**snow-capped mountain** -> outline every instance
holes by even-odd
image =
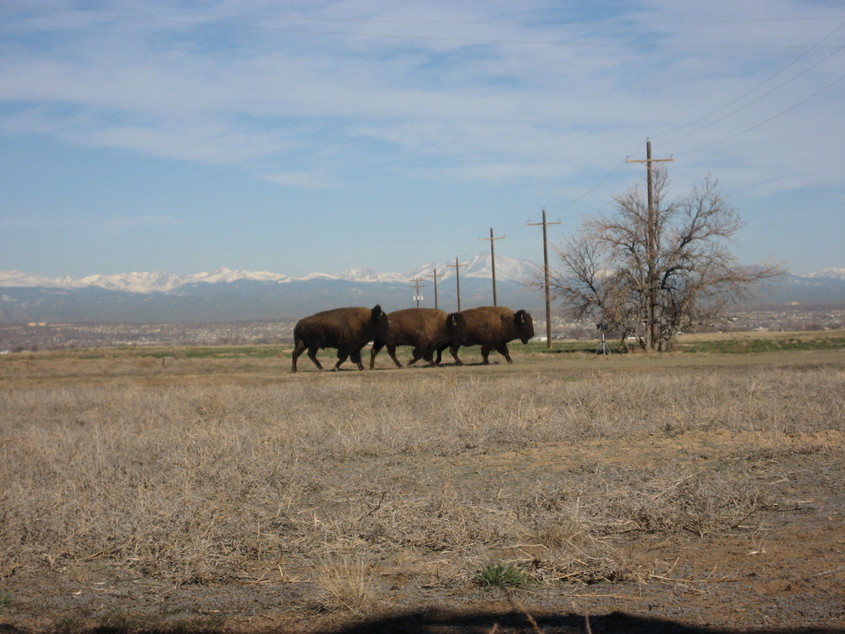
[[[455,280],[455,262],[427,263],[408,274],[378,272],[370,268],[352,269],[339,274],[313,273],[300,278],[264,271],[246,271],[221,268],[210,272],[182,275],[160,272],[139,272],[114,275],[91,275],[78,279],[37,277],[18,271],[0,271],[0,323],[147,322],[151,323],[206,322],[295,318],[322,310],[343,306],[371,306],[379,303],[387,312],[414,306],[433,307],[436,301],[439,308],[449,311],[492,303],[492,263],[489,255],[481,255],[460,263],[460,298]],[[808,305],[845,305],[845,269],[825,269],[806,276],[789,275],[761,292],[755,301],[759,306]],[[496,287],[499,304],[542,314],[544,307],[543,293],[535,283],[541,268],[529,261],[496,257]]]
[[[48,287],[64,286],[67,283],[71,282],[70,278],[65,278],[56,280],[35,276],[16,270],[8,270],[6,271],[0,271],[0,287],[9,288]]]
[[[136,293],[168,292],[189,284],[201,283],[205,284],[228,283],[243,280],[269,282],[286,282],[291,279],[286,275],[262,271],[231,270],[223,266],[211,272],[203,272],[182,276],[174,274],[161,272],[136,272],[112,275],[94,275],[82,278],[71,282],[71,286],[75,288],[90,286]]]
[[[840,268],[828,267],[810,273],[805,277],[814,278],[824,278],[845,280],[845,268]]]
[[[265,271],[246,271],[221,268],[214,271],[183,275],[160,272],[138,272],[114,275],[92,275],[77,279],[66,277],[52,279],[29,275],[20,271],[0,271],[0,323],[56,322],[212,322],[263,319],[291,318],[339,306],[371,306],[379,302],[387,311],[414,306],[434,307],[434,279],[424,276],[437,268],[437,298],[441,309],[455,310],[458,303],[454,265],[429,263],[408,274],[378,272],[370,268],[351,269],[337,275],[315,272],[299,278]],[[500,256],[496,261],[498,298],[502,304],[534,309],[542,306],[542,294],[525,285],[535,264]],[[461,305],[465,307],[491,304],[492,294],[489,256],[479,256],[461,264]],[[417,289],[409,283],[416,278],[422,280]]]
[[[369,267],[348,270],[338,276],[326,276],[355,282],[403,282],[409,279],[408,275],[397,273],[380,273]]]
[[[97,287],[112,290],[145,293],[156,291],[169,291],[183,284],[180,277],[173,274],[161,272],[132,272],[127,274],[107,275],[96,274],[84,277],[77,280],[68,280],[66,285],[71,288]]]
[[[533,281],[541,269],[539,265],[527,260],[499,256],[495,260],[495,270],[497,280],[506,280],[523,283]],[[461,278],[477,278],[492,279],[493,263],[491,255],[477,255],[466,262],[458,262]],[[448,279],[456,277],[456,265],[453,261],[442,264],[427,263],[418,268],[411,276],[425,278],[433,276],[435,269],[439,279]]]
[[[34,276],[18,271],[0,271],[0,287],[37,287],[75,289],[91,287],[134,293],[168,292],[189,284],[202,283],[228,283],[242,280],[259,281],[286,282],[292,279],[285,275],[261,271],[232,270],[222,267],[210,272],[202,272],[183,276],[164,272],[134,272],[109,275],[95,274],[76,279],[66,276],[54,279]]]
[[[315,279],[344,280],[352,282],[406,282],[416,277],[430,276],[436,268],[440,280],[455,277],[454,263],[437,264],[427,263],[410,274],[394,273],[380,273],[371,268],[351,269],[336,275],[315,272],[300,278],[292,278],[283,274],[261,271],[234,270],[222,267],[210,272],[182,275],[163,272],[136,272],[108,275],[95,274],[76,279],[67,276],[53,279],[29,275],[20,271],[0,271],[0,288],[21,287],[34,287],[76,289],[91,287],[134,293],[170,292],[190,284],[211,284],[247,281],[287,283],[294,281],[306,281]],[[529,261],[500,256],[496,260],[497,280],[526,281],[532,279],[532,272],[538,267]],[[461,277],[476,278],[490,278],[492,269],[490,255],[478,255],[461,265]]]

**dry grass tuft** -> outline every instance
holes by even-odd
[[[317,602],[320,608],[327,611],[343,610],[356,614],[364,614],[375,605],[377,594],[372,575],[372,568],[363,554],[337,556],[331,559],[323,559],[318,566],[315,580],[320,592]]]

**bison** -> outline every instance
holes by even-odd
[[[334,367],[336,371],[348,357],[357,364],[359,371],[364,369],[361,359],[361,350],[369,342],[377,339],[382,340],[387,338],[389,330],[388,316],[377,304],[374,308],[357,307],[341,308],[320,312],[299,320],[294,329],[294,341],[295,345],[292,355],[292,372],[297,372],[297,359],[306,349],[309,357],[319,370],[323,369],[316,356],[317,351],[322,348],[337,348],[337,362]]]
[[[519,339],[525,344],[534,336],[533,321],[529,313],[524,310],[519,310],[515,313],[510,309],[505,307],[489,306],[474,308],[462,311],[465,320],[466,332],[462,345],[466,346],[481,345],[481,351],[484,365],[489,363],[488,357],[491,350],[496,350],[505,357],[508,363],[512,363],[507,346],[508,341]],[[458,364],[462,364],[457,355],[458,346],[453,344],[450,349]]]
[[[413,356],[408,365],[412,365],[422,357],[432,365],[439,365],[442,351],[452,345],[458,345],[463,341],[465,334],[464,317],[459,313],[447,314],[444,310],[425,308],[413,308],[391,312],[388,316],[390,326],[387,337],[375,339],[371,350],[370,369],[373,369],[376,356],[385,345],[396,367],[402,367],[395,354],[397,345],[413,345]],[[434,352],[438,353],[435,361],[433,357]]]

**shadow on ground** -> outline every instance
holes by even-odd
[[[773,628],[769,627],[733,629],[703,627],[685,624],[670,620],[631,615],[621,612],[586,617],[578,614],[552,614],[529,616],[520,612],[454,612],[430,609],[365,620],[340,627],[321,629],[306,628],[308,632],[320,632],[326,634],[361,634],[384,633],[427,634],[533,634],[540,632],[547,634],[610,634],[737,634],[741,632],[759,634],[845,634],[845,628],[819,628],[810,626],[794,628]],[[206,628],[188,629],[183,624],[173,629],[153,629],[101,626],[85,631],[91,634],[171,634],[193,632],[209,634],[218,630]],[[295,630],[280,628],[256,630],[256,634],[287,634],[304,631],[300,627]],[[0,634],[29,634],[28,630],[0,623]]]
[[[367,621],[330,631],[326,634],[366,634],[380,632],[394,632],[412,634],[490,634],[520,634],[542,632],[549,634],[591,633],[660,634],[735,634],[740,631],[761,634],[842,634],[845,629],[804,627],[783,629],[774,628],[746,629],[738,630],[692,626],[669,620],[630,615],[622,612],[587,617],[577,614],[561,614],[533,615],[535,624],[530,623],[528,616],[519,612],[497,613],[484,612],[470,613],[460,612],[420,611]]]

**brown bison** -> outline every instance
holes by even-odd
[[[387,338],[375,338],[371,352],[370,369],[373,369],[376,356],[385,345],[396,367],[402,367],[395,354],[397,345],[413,345],[413,356],[408,365],[412,365],[422,357],[432,365],[439,365],[442,351],[452,345],[460,345],[465,336],[464,317],[459,313],[447,314],[444,310],[425,308],[412,308],[392,312],[388,315],[390,327]],[[433,356],[436,351],[437,355],[436,361]]]
[[[462,346],[480,345],[484,365],[489,363],[488,357],[491,350],[496,350],[505,357],[508,363],[512,363],[507,346],[508,341],[519,339],[525,344],[534,336],[533,321],[529,313],[524,310],[520,310],[515,313],[509,308],[495,306],[474,308],[462,311],[465,320],[466,334]],[[451,352],[458,364],[462,364],[457,355],[458,346],[451,345]]]
[[[388,335],[389,329],[388,315],[382,311],[381,306],[377,305],[372,309],[361,307],[341,308],[320,312],[298,321],[294,329],[294,341],[295,345],[292,355],[292,372],[297,372],[297,360],[304,350],[308,350],[308,356],[319,369],[323,369],[316,356],[317,351],[322,348],[337,348],[337,362],[334,367],[336,371],[348,357],[357,364],[359,371],[364,369],[361,359],[361,350],[367,343],[376,339],[384,340]]]

